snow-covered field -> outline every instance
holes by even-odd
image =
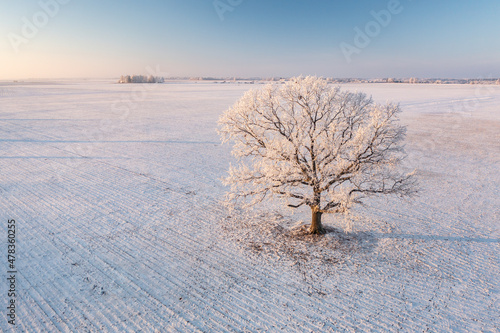
[[[332,232],[321,239],[292,237],[292,228],[308,222],[309,211],[288,212],[271,202],[250,212],[228,211],[219,203],[226,190],[219,181],[232,161],[229,145],[222,145],[215,130],[218,116],[248,89],[261,86],[202,83],[167,83],[159,85],[122,85],[101,81],[62,82],[58,83],[18,84],[0,83],[0,216],[3,224],[0,271],[1,331],[37,332],[294,331],[423,331],[500,332],[500,213],[500,86],[377,84],[344,85],[348,89],[368,92],[378,101],[400,101],[403,109],[402,122],[408,125],[407,166],[417,169],[422,192],[415,200],[377,199],[356,210],[348,222],[343,216],[324,216],[325,224],[342,231],[350,223],[349,232]],[[7,323],[7,220],[16,219],[17,269],[16,328]]]

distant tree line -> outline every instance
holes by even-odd
[[[165,78],[161,77],[155,77],[152,75],[147,76],[143,75],[131,75],[133,76],[127,75],[124,76],[122,75],[119,80],[118,83],[163,83]]]
[[[413,77],[411,78],[384,78],[372,79],[350,78],[327,78],[326,80],[330,83],[408,83],[413,84],[417,83],[426,84],[495,84],[500,85],[500,79],[494,78],[472,79],[432,79],[418,78]]]
[[[414,77],[404,78],[397,78],[391,77],[387,78],[373,78],[369,79],[365,78],[331,78],[324,78],[329,83],[337,84],[348,83],[384,83],[435,84],[493,84],[500,85],[500,78],[494,78],[462,79],[438,78],[418,78]],[[176,77],[168,77],[168,80],[210,81],[217,83],[242,83],[247,84],[271,82],[278,82],[283,84],[289,81],[289,78],[279,77],[270,77],[266,78],[256,77]],[[122,76],[119,82],[122,83],[164,82],[164,78],[155,78],[151,76],[147,77],[143,76]]]

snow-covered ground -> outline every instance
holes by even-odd
[[[426,331],[499,332],[500,300],[500,194],[500,86],[377,84],[344,85],[347,89],[365,91],[377,101],[400,101],[403,108],[402,121],[408,125],[407,166],[418,170],[421,192],[415,200],[375,199],[356,209],[349,222],[341,216],[325,216],[326,224],[341,231],[350,223],[349,232],[333,232],[320,239],[312,237],[292,237],[294,227],[308,222],[309,211],[288,212],[271,202],[250,212],[228,211],[219,203],[226,190],[219,181],[231,161],[230,146],[221,144],[215,129],[219,115],[253,85],[237,85],[169,83],[158,85],[121,85],[104,82],[65,82],[40,84],[0,83],[0,217],[3,224],[0,273],[1,331],[15,331],[7,322],[7,220],[16,219],[17,267],[16,331],[37,332],[294,331]]]

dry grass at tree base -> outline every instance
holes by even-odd
[[[355,262],[367,260],[377,243],[377,239],[372,233],[363,231],[355,232],[347,232],[328,225],[323,226],[326,232],[324,235],[310,234],[308,230],[309,225],[304,224],[287,227],[292,222],[278,213],[263,213],[251,215],[234,217],[229,215],[223,223],[223,228],[229,238],[238,243],[241,249],[250,255],[258,257],[270,263],[274,261],[284,261],[297,268],[298,273],[302,275],[304,281],[310,283],[314,282],[311,287],[321,294],[320,289],[315,287],[321,285],[321,279],[334,273],[339,267],[353,264],[353,258]]]

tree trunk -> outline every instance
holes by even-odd
[[[312,234],[323,234],[326,232],[325,231],[322,226],[321,220],[321,216],[322,214],[317,207],[311,207],[312,213],[312,220],[311,225],[308,231]]]

